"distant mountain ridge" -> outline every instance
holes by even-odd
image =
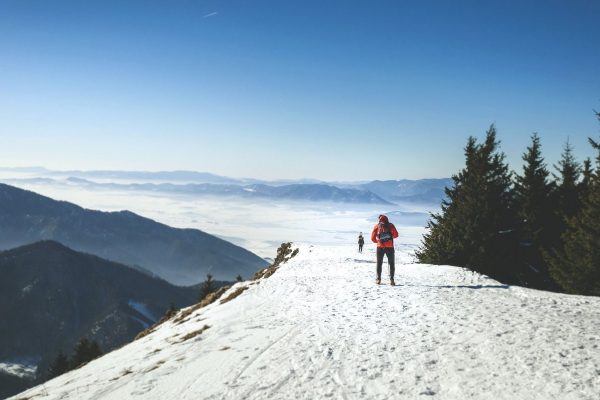
[[[0,363],[10,364],[14,360],[32,360],[38,368],[38,374],[43,375],[60,350],[68,353],[79,339],[84,336],[97,341],[103,351],[108,351],[132,340],[135,335],[162,316],[171,304],[178,308],[192,304],[197,300],[198,288],[174,286],[163,280],[149,276],[126,266],[105,260],[93,255],[77,252],[53,241],[43,241],[13,249],[0,252],[0,313],[3,327],[0,331]],[[31,381],[13,376],[11,384],[16,388]]]
[[[361,187],[391,202],[408,202],[431,203],[439,204],[445,196],[445,187],[452,187],[452,179],[448,178],[442,178],[440,179],[402,180],[374,181],[359,185]]]
[[[293,184],[277,186],[272,186],[264,184],[252,184],[248,185],[201,183],[197,184],[151,183],[100,183],[78,178],[67,178],[68,182],[91,188],[106,188],[114,190],[130,190],[152,192],[164,192],[184,194],[215,196],[233,196],[243,198],[268,199],[277,199],[297,201],[324,201],[346,203],[361,203],[392,204],[368,190],[352,188],[341,188],[326,184]]]
[[[33,174],[37,177],[60,177],[64,178],[71,177],[93,180],[93,179],[108,180],[112,181],[116,180],[136,182],[161,182],[184,183],[205,183],[242,185],[253,184],[284,185],[288,184],[325,183],[324,181],[313,179],[283,179],[270,181],[251,178],[233,178],[206,172],[185,170],[163,171],[138,171],[116,170],[53,170],[42,167],[0,167],[0,172],[3,171],[11,173]]]
[[[393,204],[405,202],[434,204],[438,205],[444,197],[444,187],[453,185],[450,178],[409,180],[405,179],[397,180],[358,182],[326,182],[312,179],[268,181],[248,178],[239,179],[225,177],[209,173],[189,171],[160,171],[152,172],[130,171],[54,171],[36,168],[3,170],[33,174],[26,178],[22,177],[13,181],[40,184],[74,184],[93,189],[131,190],[153,192],[172,193],[202,196],[219,196],[260,199],[299,201],[324,201],[344,203],[379,204]]]
[[[7,249],[42,240],[56,240],[76,250],[91,253],[107,259],[129,265],[136,265],[172,283],[179,285],[192,285],[204,280],[208,272],[217,280],[233,281],[237,275],[248,278],[268,263],[264,259],[238,246],[196,229],[176,229],[128,211],[104,212],[85,209],[71,203],[51,199],[41,195],[0,183],[0,249]]]

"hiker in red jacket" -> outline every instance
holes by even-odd
[[[374,227],[371,234],[371,240],[377,244],[377,276],[376,283],[380,285],[381,281],[382,266],[384,255],[386,255],[388,260],[390,277],[390,284],[394,287],[395,260],[393,239],[398,237],[398,232],[393,224],[389,222],[387,216],[383,215],[379,215],[379,222]]]

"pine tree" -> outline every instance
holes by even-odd
[[[446,188],[447,199],[443,201],[440,214],[434,214],[428,224],[429,231],[424,237],[421,248],[417,252],[418,259],[424,263],[447,264],[463,266],[503,281],[514,281],[515,274],[510,267],[513,263],[511,257],[514,253],[514,242],[512,236],[514,221],[511,204],[511,175],[504,160],[504,154],[498,151],[499,143],[496,139],[496,131],[493,124],[487,132],[485,142],[479,145],[474,137],[470,137],[465,148],[465,166],[458,174],[453,176],[453,188]]]
[[[542,249],[549,246],[552,238],[553,216],[551,201],[552,185],[549,180],[549,174],[541,154],[541,143],[538,134],[534,133],[531,138],[532,142],[522,157],[525,163],[523,167],[523,174],[516,176],[516,181],[514,195],[515,206],[518,219],[519,255],[519,262],[515,271],[521,284],[525,286],[547,289],[553,286],[544,260],[542,256]]]
[[[243,280],[242,276],[238,274],[236,278],[236,282],[242,282]]]
[[[583,169],[582,174],[583,178],[579,184],[579,186],[585,193],[585,190],[589,185],[592,179],[592,174],[595,172],[592,168],[592,161],[588,156],[583,163]]]
[[[200,291],[198,299],[198,301],[202,301],[207,295],[215,291],[216,287],[216,285],[211,274],[207,274],[207,279],[203,282],[202,283],[200,287]]]
[[[58,376],[62,375],[70,370],[70,366],[69,361],[65,354],[61,350],[51,365],[48,370],[48,378],[51,379]]]
[[[572,147],[568,140],[564,148],[561,159],[556,167],[560,175],[556,176],[558,183],[556,194],[556,206],[560,214],[562,220],[570,218],[574,216],[580,209],[579,189],[578,184],[581,172],[581,167],[572,154]],[[566,226],[566,224],[560,232],[561,234]]]
[[[472,172],[475,157],[478,150],[478,146],[475,137],[469,137],[464,151],[466,163],[466,167],[461,170],[458,174],[452,176],[453,184],[452,188],[446,187],[445,191],[446,198],[442,200],[441,209],[440,213],[432,214],[427,226],[428,233],[424,235],[421,248],[417,250],[416,255],[420,262],[424,263],[439,264],[450,264],[457,265],[464,261],[459,259],[457,237],[456,231],[458,227],[456,223],[452,223],[458,218],[458,203],[462,198],[466,198],[468,177]]]
[[[568,221],[567,231],[562,235],[562,247],[551,252],[549,256],[550,270],[556,280],[567,292],[588,295],[600,295],[600,143],[590,138],[589,142],[598,153],[596,161],[596,170],[591,174],[586,194],[582,201],[582,207],[579,213]],[[600,121],[600,114],[597,115]]]
[[[71,359],[71,367],[76,368],[98,357],[102,354],[98,345],[96,341],[91,341],[84,337],[79,340],[74,349],[73,355]]]
[[[584,160],[583,167],[582,178],[578,186],[579,203],[581,203],[582,199],[586,198],[588,193],[589,186],[591,181],[592,175],[594,173],[591,160],[588,158]]]

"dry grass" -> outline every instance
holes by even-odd
[[[175,324],[179,324],[185,321],[187,317],[189,317],[192,313],[200,308],[201,308],[201,303],[196,303],[196,304],[182,311],[173,319],[173,323]]]
[[[110,379],[110,381],[114,381],[118,380],[123,377],[127,375],[131,374],[134,372],[130,369],[128,368],[124,370],[123,370],[119,376],[115,377]]]
[[[153,325],[139,333],[134,339],[135,340],[141,339],[142,338],[153,332],[162,324],[175,316],[180,311],[178,310],[169,310],[163,316],[160,320]]]
[[[173,323],[180,324],[187,321],[189,316],[197,310],[214,302],[220,298],[224,292],[228,290],[231,286],[226,286],[220,288],[216,291],[207,295],[202,301],[182,311],[177,311],[173,313],[168,313],[159,321],[154,325],[139,333],[134,340],[142,338],[155,331],[160,325],[169,320],[172,319]]]
[[[86,365],[91,361],[94,361],[92,360],[88,361],[87,361],[80,364],[74,368],[72,369],[75,370],[79,369]]]
[[[244,286],[240,287],[235,290],[226,297],[224,299],[220,300],[220,304],[223,304],[228,302],[232,300],[237,297],[246,290],[248,289],[248,286]]]
[[[134,341],[142,338],[153,332],[158,326],[159,325],[158,323],[138,333],[134,339]]]
[[[205,331],[211,327],[207,325],[204,325],[203,327],[197,330],[190,332],[184,336],[182,338],[179,342],[181,342],[180,343],[195,337],[201,334]]]
[[[286,243],[282,243],[277,251],[277,255],[273,263],[268,267],[256,273],[253,279],[255,281],[268,278],[274,274],[278,269],[281,265],[285,263],[298,254],[299,249],[292,250],[292,245],[291,241]]]
[[[225,292],[231,288],[231,286],[225,286],[223,287],[222,287],[216,291],[206,296],[200,303],[200,307],[204,307],[209,305],[213,303],[219,299]]]
[[[145,370],[144,369],[144,373],[152,371],[158,368],[167,361],[165,360],[161,360],[157,362],[157,363]]]
[[[173,323],[180,324],[187,321],[189,316],[194,312],[199,309],[207,306],[211,304],[220,298],[231,286],[225,286],[220,288],[216,291],[209,294],[200,302],[189,308],[181,312],[173,321]]]
[[[272,268],[266,271],[265,272],[262,277],[263,279],[267,279],[268,278],[276,272],[278,268]]]

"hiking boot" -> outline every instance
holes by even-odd
[[[391,286],[395,286],[395,282],[393,278],[391,278],[390,281]]]
[[[381,278],[377,278],[376,280],[376,284],[379,285],[381,282]]]

